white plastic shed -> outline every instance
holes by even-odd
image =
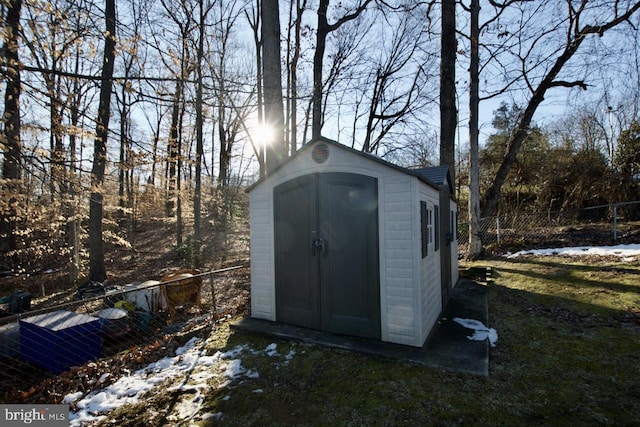
[[[423,346],[438,318],[458,277],[456,226],[457,210],[447,167],[409,170],[326,139],[318,139],[304,146],[278,169],[249,188],[251,240],[251,317],[292,324],[333,333],[371,338],[418,347]]]

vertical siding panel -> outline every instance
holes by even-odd
[[[384,217],[385,233],[385,252],[380,254],[385,261],[385,268],[383,272],[386,278],[386,298],[384,302],[386,317],[383,321],[387,323],[385,340],[401,344],[416,345],[418,320],[415,308],[415,300],[416,294],[414,273],[414,232],[413,228],[414,218],[412,210],[412,177],[394,170],[388,170],[385,175],[384,193],[385,197],[385,213]]]
[[[253,189],[250,195],[250,231],[251,237],[250,241],[251,261],[251,312],[253,317],[275,321],[275,297],[273,247],[272,197],[269,192],[270,188],[264,187]]]

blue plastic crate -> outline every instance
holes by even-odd
[[[99,318],[87,315],[62,310],[30,317],[20,320],[20,346],[22,357],[27,361],[57,373],[67,370],[72,366],[81,365],[100,356],[102,345],[102,324]]]

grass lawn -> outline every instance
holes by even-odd
[[[219,382],[211,386],[198,403],[201,413],[218,414],[205,420],[186,422],[182,424],[238,426],[291,425],[411,425],[537,425],[583,426],[600,425],[640,425],[640,326],[637,314],[640,303],[640,265],[599,259],[541,258],[526,257],[521,259],[491,261],[481,264],[493,266],[494,278],[488,289],[490,326],[499,331],[497,346],[490,349],[489,377],[450,373],[352,353],[276,340],[278,356],[266,356],[264,352],[242,353],[242,367],[257,373],[223,385]],[[153,394],[144,405],[126,406],[111,413],[104,425],[180,424],[180,420],[166,416],[183,396],[161,391]],[[207,352],[226,351],[244,343],[254,349],[266,349],[275,340],[232,332],[224,326],[213,332]],[[148,414],[160,412],[165,416],[151,420]]]

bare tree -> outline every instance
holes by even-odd
[[[141,72],[144,66],[143,41],[144,24],[149,6],[147,1],[129,1],[126,17],[127,21],[122,25],[124,28],[119,39],[122,77],[117,82],[119,89],[116,93],[116,98],[119,109],[120,137],[118,180],[118,217],[127,232],[128,239],[131,240],[133,236],[132,230],[134,221],[133,208],[134,175],[137,164],[136,154],[134,148],[134,140],[133,131],[135,124],[133,108],[142,101],[142,91],[139,87]]]
[[[264,102],[263,98],[262,57],[262,49],[261,28],[260,24],[261,20],[261,0],[255,0],[255,10],[252,6],[250,10],[245,9],[245,15],[252,30],[253,37],[256,54],[255,61],[256,65],[256,87],[257,109],[257,116],[259,125],[264,125],[263,108]],[[266,173],[265,156],[264,152],[265,148],[263,144],[258,144],[254,141],[251,142],[259,165],[260,177],[264,177]]]
[[[312,139],[320,138],[323,124],[323,74],[324,58],[328,36],[331,32],[335,31],[345,24],[357,18],[365,10],[372,0],[361,0],[351,9],[345,14],[333,23],[328,23],[328,16],[330,0],[320,0],[317,11],[316,47],[313,62],[313,84],[312,107]]]
[[[67,98],[73,98],[75,94],[64,92],[66,82],[69,78],[62,73],[73,68],[73,63],[68,63],[75,50],[87,40],[88,31],[85,20],[79,16],[87,14],[85,2],[74,2],[60,1],[46,6],[35,3],[27,7],[27,19],[23,33],[26,46],[31,55],[31,60],[35,62],[44,86],[43,107],[49,111],[49,150],[50,172],[49,176],[50,200],[54,202],[65,193],[66,164],[64,141],[65,134],[64,113],[70,106]]]
[[[0,214],[0,252],[6,261],[15,260],[11,253],[17,249],[16,229],[17,213],[16,206],[18,202],[22,152],[20,136],[21,128],[20,103],[21,85],[18,38],[20,29],[20,20],[22,4],[22,0],[12,0],[7,4],[3,45],[2,67],[6,72],[6,82],[4,102],[4,114],[1,120],[3,127],[0,137],[0,144],[4,156],[2,166],[2,177],[4,181],[2,187],[3,199]],[[2,268],[11,268],[13,265],[3,265]]]
[[[297,138],[298,81],[298,65],[301,57],[302,27],[302,22],[303,14],[307,6],[307,0],[290,0],[289,20],[287,40],[287,57],[288,61],[287,76],[287,109],[286,119],[287,123],[286,127],[287,131],[290,155],[293,155],[297,150],[298,143]]]
[[[284,160],[287,152],[284,142],[284,111],[282,93],[282,78],[280,48],[280,31],[279,4],[278,0],[262,0],[261,16],[262,20],[261,32],[262,36],[263,81],[264,111],[265,124],[273,128],[273,140],[266,147],[266,169],[268,174],[278,167]]]
[[[162,0],[161,3],[166,15],[179,31],[175,35],[175,48],[169,48],[170,55],[160,57],[169,69],[177,66],[178,70],[172,71],[175,81],[175,87],[172,100],[169,135],[167,145],[166,171],[167,175],[167,194],[165,206],[167,217],[176,217],[176,244],[179,248],[183,243],[182,190],[182,177],[183,121],[186,107],[185,92],[189,77],[195,70],[195,66],[191,56],[191,33],[197,25],[194,19],[195,15],[195,6],[186,0],[175,3]]]
[[[81,191],[81,169],[79,165],[78,153],[81,149],[81,134],[82,120],[86,110],[83,106],[88,100],[88,94],[92,90],[92,86],[86,81],[76,78],[67,81],[68,102],[70,131],[69,136],[69,151],[67,180],[67,225],[66,229],[69,252],[69,281],[73,284],[78,280],[81,267],[81,246],[80,237],[81,223],[80,219]],[[80,47],[76,46],[73,54],[74,60],[73,72],[77,75],[81,74],[83,63],[81,59],[82,52]],[[84,22],[80,21],[75,24],[80,28],[84,27]]]
[[[394,29],[390,45],[387,51],[381,54],[382,60],[375,69],[373,76],[373,87],[371,92],[362,151],[377,153],[384,138],[396,127],[409,120],[415,112],[420,111],[422,105],[431,101],[421,89],[425,84],[426,77],[425,68],[429,66],[428,61],[416,54],[424,41],[422,35],[423,29],[413,23],[407,14],[403,14]]]
[[[585,41],[591,36],[602,36],[608,31],[629,20],[640,8],[640,2],[612,2],[604,1],[594,4],[584,1],[577,5],[567,0],[564,16],[554,22],[541,22],[545,26],[535,35],[527,36],[523,30],[518,39],[517,49],[513,54],[520,68],[520,74],[514,78],[510,72],[506,77],[510,79],[503,90],[507,90],[518,82],[523,82],[529,94],[523,111],[518,120],[516,128],[509,141],[507,150],[491,184],[485,193],[481,216],[489,216],[496,213],[503,185],[521,147],[529,133],[529,128],[534,115],[549,90],[556,88],[575,88],[588,89],[585,79],[563,77],[562,73]],[[549,37],[561,35],[562,42],[555,51],[551,50]],[[555,8],[552,13],[559,15],[561,9]],[[528,25],[533,21],[527,20]]]
[[[455,84],[455,67],[457,46],[456,37],[455,0],[442,0],[441,10],[442,16],[441,55],[440,78],[440,126],[441,130],[440,143],[440,165],[449,165],[452,176],[452,181],[455,182],[455,131],[457,124],[456,91]]]
[[[203,111],[203,81],[202,62],[204,61],[205,35],[205,24],[208,12],[212,6],[209,2],[206,8],[203,0],[199,0],[198,5],[199,16],[198,23],[198,43],[196,57],[196,132],[195,184],[194,201],[194,250],[195,254],[194,259],[196,268],[201,267],[201,259],[200,255],[202,239],[201,213],[202,185],[202,164],[204,153],[204,139],[203,130],[204,124]]]
[[[112,80],[114,69],[116,37],[116,19],[115,0],[106,0],[105,14],[106,26],[100,96],[96,124],[96,133],[94,144],[93,165],[91,179],[91,189],[89,223],[89,260],[90,268],[89,279],[98,282],[104,282],[107,277],[104,260],[104,250],[102,230],[104,190],[103,188],[107,154],[107,142],[109,129],[110,109],[110,104],[112,89]]]
[[[479,172],[480,161],[479,152],[479,64],[479,38],[480,34],[479,21],[480,5],[479,0],[471,0],[470,11],[470,61],[469,74],[470,78],[469,93],[469,200],[468,204],[469,226],[469,243],[467,254],[467,259],[475,259],[481,256],[483,252],[483,247],[480,235],[480,190],[479,183],[480,179]]]
[[[479,129],[480,78],[480,34],[487,31],[487,28],[500,19],[501,15],[512,5],[521,1],[519,0],[510,0],[503,3],[492,1],[490,3],[494,12],[492,16],[482,24],[480,24],[480,0],[471,0],[469,8],[461,2],[462,7],[470,14],[469,34],[468,38],[470,42],[469,85],[469,200],[468,204],[469,226],[469,244],[467,256],[470,260],[480,257],[483,251],[483,247],[480,237],[480,184]],[[499,51],[508,49],[509,43],[503,43],[492,48],[490,55],[497,56]],[[504,33],[498,37],[504,37]]]

